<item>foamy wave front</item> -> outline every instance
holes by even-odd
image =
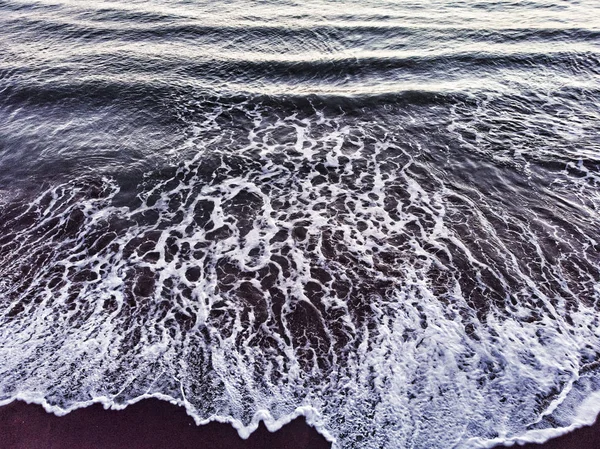
[[[372,120],[313,106],[286,115],[261,104],[249,102],[207,104],[188,102],[181,112],[190,123],[188,141],[179,151],[182,162],[175,170],[151,174],[131,193],[110,178],[87,177],[48,187],[27,200],[2,203],[0,286],[0,401],[20,399],[43,404],[47,410],[59,414],[97,401],[116,409],[146,397],[158,397],[186,407],[198,423],[215,420],[231,422],[245,438],[262,419],[272,431],[300,414],[339,448],[472,447],[545,439],[589,421],[598,413],[600,339],[597,308],[600,293],[598,253],[597,178],[570,175],[585,164],[552,173],[541,158],[524,156],[522,167],[499,163],[469,137],[471,123],[494,119],[492,115],[467,117],[457,108],[448,111],[449,122],[428,122],[425,109],[403,107]],[[477,176],[464,168],[477,167]]]

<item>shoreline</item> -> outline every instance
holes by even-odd
[[[331,449],[331,443],[314,428],[308,424],[303,416],[296,417],[275,432],[270,432],[264,422],[260,422],[257,429],[246,439],[242,439],[232,424],[213,421],[199,426],[183,407],[158,398],[147,398],[130,405],[121,410],[106,409],[98,403],[72,411],[62,416],[47,412],[41,405],[15,400],[0,407],[0,449],[118,449],[240,449],[276,448],[287,449]],[[511,446],[526,449],[600,449],[600,418],[591,426],[585,426],[542,443],[527,443],[513,442]],[[501,444],[491,448],[500,449],[508,446]]]
[[[41,405],[16,400],[0,407],[0,449],[201,449],[261,449],[265,448],[308,449],[329,449],[331,444],[301,417],[297,417],[275,432],[270,432],[262,421],[254,432],[246,439],[242,439],[232,424],[213,421],[199,426],[183,407],[155,398],[141,400],[120,410],[106,409],[99,403],[74,410],[62,416],[47,412]]]

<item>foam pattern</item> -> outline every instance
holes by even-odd
[[[0,399],[29,398],[59,412],[98,400],[117,408],[147,395],[158,395],[186,406],[196,420],[218,419],[232,421],[245,437],[261,417],[275,424],[310,409],[310,421],[341,448],[422,448],[483,447],[574,424],[580,402],[598,391],[600,268],[598,257],[598,178],[582,155],[573,156],[559,169],[546,165],[541,151],[502,163],[502,150],[489,151],[472,129],[492,124],[495,108],[482,115],[461,113],[459,102],[447,110],[447,120],[432,121],[426,106],[389,105],[387,112],[370,118],[307,102],[288,114],[257,101],[182,100],[181,115],[190,123],[179,166],[150,174],[132,193],[112,179],[90,176],[44,187],[30,197],[3,201],[0,228]],[[495,106],[483,102],[472,112]]]

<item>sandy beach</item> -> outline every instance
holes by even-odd
[[[306,425],[303,419],[296,419],[275,433],[269,432],[263,424],[246,440],[241,439],[229,424],[213,423],[198,427],[183,408],[162,401],[149,399],[140,402],[120,411],[105,410],[100,404],[78,410],[61,417],[46,413],[41,406],[15,402],[0,408],[0,449],[165,449],[238,449],[278,448],[295,449],[324,449],[330,447],[329,443],[312,428]]]
[[[104,410],[102,406],[96,405],[75,411],[62,417],[46,413],[41,406],[15,402],[0,408],[0,449],[7,449],[217,449],[322,449],[331,448],[330,444],[300,417],[273,434],[262,424],[247,440],[242,440],[230,425],[217,423],[197,427],[191,417],[181,408],[160,400],[144,400],[121,411]],[[527,449],[596,449],[600,447],[600,421],[593,426],[586,427],[543,444],[530,444],[516,447]]]

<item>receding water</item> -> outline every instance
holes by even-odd
[[[479,448],[519,440],[543,440],[594,418],[600,407],[600,8],[596,0],[462,1],[148,1],[0,0],[0,403],[26,398],[59,413],[97,401],[119,408],[141,397],[156,396],[183,404],[198,422],[213,419],[230,421],[246,436],[262,418],[274,429],[301,413],[339,448]]]

